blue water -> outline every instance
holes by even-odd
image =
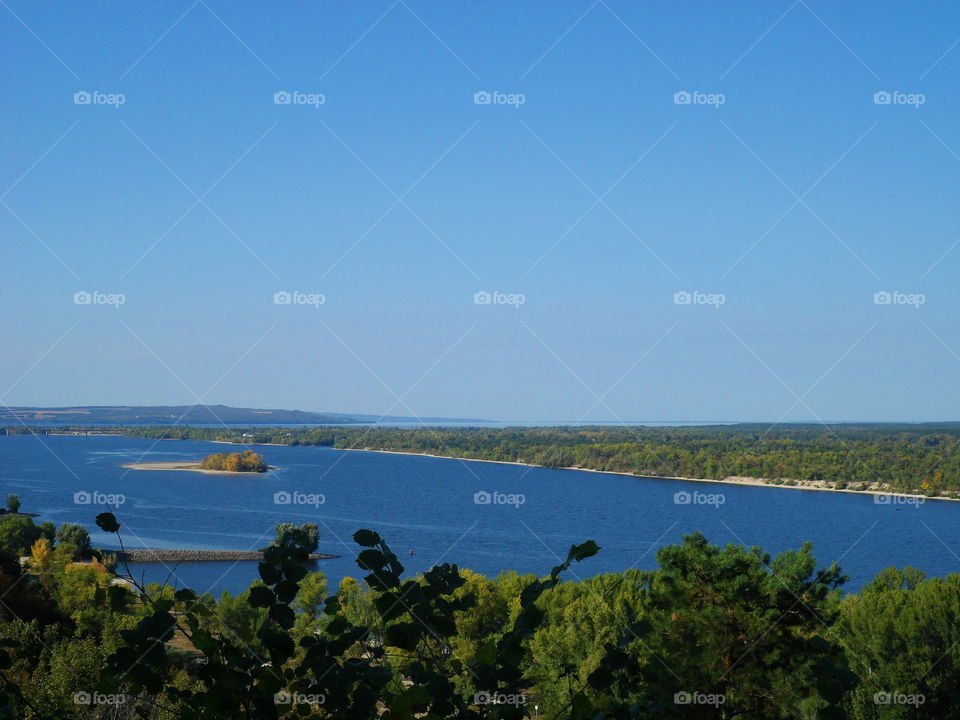
[[[936,576],[960,571],[960,503],[929,501],[919,507],[875,504],[871,496],[635,478],[595,473],[322,448],[265,446],[257,448],[277,470],[258,476],[221,476],[186,472],[125,470],[121,465],[135,461],[192,460],[230,448],[210,442],[93,437],[0,436],[0,493],[18,493],[25,512],[39,512],[38,521],[83,523],[98,547],[116,548],[115,538],[97,530],[94,515],[107,509],[117,513],[126,546],[249,550],[266,545],[277,521],[316,522],[321,531],[320,551],[342,556],[316,563],[334,586],[345,576],[361,577],[351,536],[359,528],[375,529],[385,537],[410,572],[422,571],[439,562],[451,562],[491,576],[507,569],[545,574],[575,544],[591,538],[603,546],[600,554],[574,567],[571,579],[633,567],[654,568],[656,549],[698,529],[713,543],[759,545],[772,554],[812,540],[822,566],[837,560],[851,579],[845,589],[856,590],[884,567],[910,565]],[[257,575],[256,562],[134,565],[135,576],[214,592],[243,590]],[[73,503],[76,492],[124,495],[124,504],[114,508]],[[723,505],[675,505],[675,492],[722,493]],[[480,491],[525,495],[523,505],[475,504],[474,495]],[[274,504],[275,492],[324,495],[319,505]]]

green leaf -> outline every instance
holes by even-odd
[[[105,532],[112,533],[119,532],[120,526],[113,513],[107,512],[97,514],[95,521],[98,527]]]
[[[308,571],[301,562],[293,562],[289,561],[282,564],[282,571],[288,581],[297,582],[303,579],[308,573]]]
[[[191,602],[197,599],[196,593],[192,590],[188,588],[184,588],[175,592],[174,597],[177,602]]]
[[[271,606],[269,613],[269,617],[275,621],[283,628],[288,630],[293,626],[295,617],[292,609],[286,604],[278,603]]]
[[[599,552],[600,548],[593,540],[589,540],[581,544],[572,546],[568,554],[567,562],[575,561],[579,562],[595,555]]]
[[[274,585],[282,580],[282,573],[275,566],[265,563],[260,563],[258,569],[260,576],[267,585]]]
[[[382,551],[375,549],[367,549],[360,552],[356,561],[359,567],[364,570],[374,571],[384,566],[386,561]]]
[[[274,592],[270,588],[262,586],[255,586],[250,588],[249,593],[249,603],[251,607],[270,607],[276,600]]]
[[[385,592],[400,585],[399,580],[394,574],[388,572],[374,573],[367,575],[364,579],[369,587],[376,591]]]
[[[415,649],[420,639],[420,633],[418,627],[412,623],[398,623],[387,628],[384,635],[384,640],[386,645],[395,647],[411,651]]]
[[[373,547],[379,544],[382,540],[378,533],[366,529],[362,529],[353,534],[353,538],[356,543],[362,546],[369,547]]]
[[[284,580],[276,585],[275,592],[278,600],[284,603],[289,603],[295,598],[299,589],[299,585],[295,582],[288,580]]]

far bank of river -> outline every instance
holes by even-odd
[[[825,481],[802,480],[786,478],[775,479],[740,476],[728,476],[721,479],[696,478],[692,477],[643,475],[629,472],[602,470],[576,466],[560,467],[553,467],[517,461],[504,461],[407,451],[386,450],[371,448],[334,448],[338,450],[427,457],[468,462],[479,462],[558,470],[569,470],[647,479],[675,480],[706,483],[819,491],[835,493],[846,493],[908,499],[954,501],[960,501],[960,497],[932,496],[892,491],[879,483],[862,483],[864,489],[837,488],[832,484]]]

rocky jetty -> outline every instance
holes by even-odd
[[[124,560],[128,562],[186,562],[209,561],[261,561],[264,553],[257,551],[210,550],[182,549],[155,549],[143,548],[141,549],[127,549],[123,551],[107,551],[115,554],[118,560]],[[333,554],[313,553],[308,556],[310,560],[329,559],[339,557]]]

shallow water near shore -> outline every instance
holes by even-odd
[[[361,577],[351,536],[359,528],[375,529],[384,536],[411,574],[441,562],[451,562],[491,576],[508,569],[544,574],[564,556],[571,544],[594,538],[602,547],[600,554],[572,568],[570,580],[635,567],[654,568],[656,549],[699,529],[712,543],[758,545],[771,553],[796,548],[809,539],[822,566],[837,560],[850,578],[846,590],[856,590],[885,567],[911,565],[934,577],[960,571],[960,503],[877,504],[872,496],[666,480],[394,454],[340,451],[321,447],[260,446],[264,459],[278,469],[265,474],[220,476],[188,472],[123,469],[132,462],[195,460],[224,448],[219,444],[194,441],[158,441],[120,437],[0,436],[0,491],[19,494],[23,511],[40,513],[36,521],[73,522],[86,525],[96,546],[116,548],[116,539],[97,530],[93,517],[105,510],[116,512],[127,547],[256,550],[269,543],[276,522],[317,522],[321,538],[319,552],[339,554],[339,558],[315,561],[314,567],[326,573],[333,588],[343,576]],[[241,591],[257,576],[256,562],[133,564],[134,576],[210,592]],[[98,503],[110,498],[121,503],[113,508]]]

